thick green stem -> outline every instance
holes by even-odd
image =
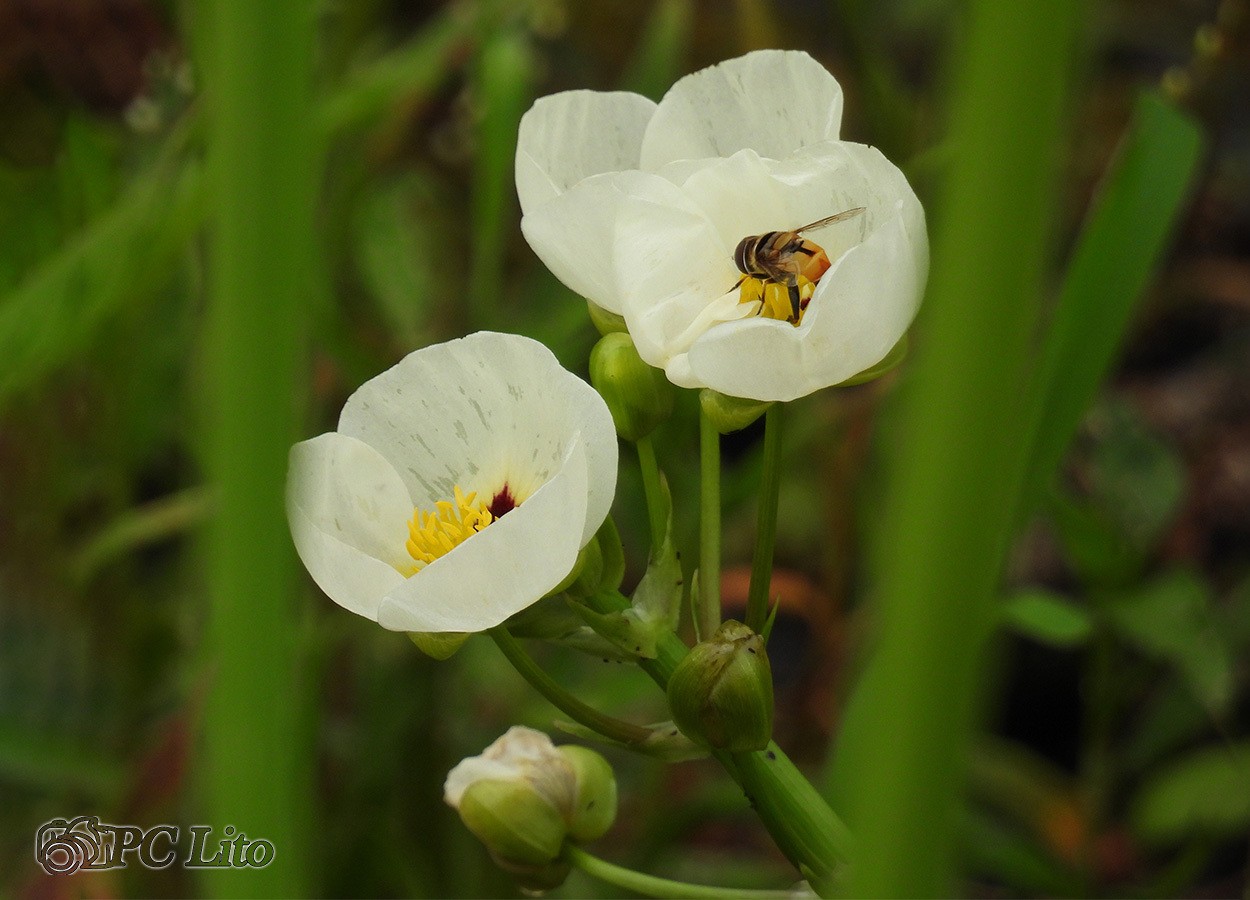
[[[716,757],[739,785],[779,848],[822,896],[829,896],[834,892],[837,869],[851,857],[852,837],[844,824],[820,794],[774,742],[764,750],[747,753],[717,753]],[[670,677],[689,649],[673,632],[659,639],[656,658],[639,660],[639,665],[663,690]],[[598,612],[607,613],[627,608],[630,602],[623,595],[603,592],[590,600]]]
[[[593,855],[573,844],[566,844],[563,853],[565,859],[571,864],[591,876],[621,888],[630,893],[656,898],[703,900],[733,900],[738,897],[744,900],[783,900],[794,895],[788,890],[753,890],[705,886],[656,877],[610,863]]]
[[[233,824],[241,834],[268,840],[277,849],[274,863],[263,868],[201,870],[201,894],[250,896],[300,896],[308,893],[311,868],[305,852],[313,750],[303,714],[310,692],[300,679],[299,620],[293,613],[295,561],[283,508],[284,481],[304,378],[303,334],[314,268],[314,211],[317,179],[312,96],[315,4],[301,0],[246,3],[221,0],[195,8],[208,116],[207,149],[212,178],[213,226],[209,241],[211,284],[203,370],[206,396],[204,452],[216,510],[207,530],[206,579],[210,603],[204,650],[212,686],[205,706],[203,756],[196,770],[203,793],[205,822]]]
[[[783,404],[775,403],[766,412],[762,475],[759,500],[757,532],[746,612],[746,625],[757,633],[761,632],[767,619],[777,520],[781,470],[781,441]]]
[[[660,547],[664,540],[668,524],[665,520],[664,505],[662,494],[661,476],[651,436],[647,436],[639,439],[636,443],[642,477],[650,530],[652,549]]]
[[[695,608],[697,629],[700,637],[706,639],[716,630],[721,620],[720,597],[721,514],[720,501],[720,433],[705,413],[700,415],[700,543],[699,594]]]
[[[552,704],[578,723],[612,740],[629,745],[643,743],[652,735],[650,730],[606,715],[584,703],[569,693],[536,664],[504,626],[497,626],[488,632],[504,655],[522,677]]]

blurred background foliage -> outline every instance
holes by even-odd
[[[1071,340],[1045,349],[1058,385],[1036,452],[1054,457],[1027,495],[1008,571],[959,838],[963,893],[975,896],[1228,896],[1245,890],[1250,813],[1250,83],[1247,4],[1238,0],[1108,0],[1082,7],[1081,60],[1066,121],[1047,287]],[[109,823],[194,825],[204,818],[196,767],[207,684],[205,578],[195,533],[214,512],[201,461],[207,190],[193,3],[164,0],[0,0],[0,895],[43,897],[193,895],[200,889],[187,871],[127,869],[51,880],[32,862],[33,831],[50,818],[93,812]],[[679,75],[757,47],[805,48],[835,72],[847,94],[844,136],[882,147],[928,200],[951,159],[942,135],[948,46],[958,31],[960,5],[938,0],[791,0],[457,3],[358,0],[318,4],[316,131],[323,145],[316,276],[307,287],[308,354],[302,438],[331,429],[349,392],[414,348],[486,327],[542,339],[568,367],[583,374],[595,336],[582,302],[551,277],[521,240],[511,174],[517,121],[536,96],[568,88],[633,89],[657,99]],[[293,748],[312,768],[308,889],[324,895],[514,896],[513,888],[440,801],[444,773],[516,722],[547,728],[554,714],[482,639],[439,665],[302,583],[296,626],[312,718]],[[779,693],[778,739],[798,761],[819,768],[837,734],[864,632],[865,550],[880,518],[895,385],[906,368],[876,383],[805,398],[789,418],[774,592],[784,598],[771,649]],[[614,753],[624,808],[605,855],[661,875],[742,885],[786,884],[790,871],[729,781],[711,764],[662,766]],[[725,440],[725,595],[731,611],[745,602],[761,447],[757,426]],[[633,669],[537,647],[542,662],[591,702],[645,722],[664,717],[660,695]],[[696,546],[697,404],[687,395],[657,441],[675,495],[680,546]],[[615,513],[634,567],[645,557],[646,526],[638,468],[625,450]],[[1166,166],[1196,151],[1164,100],[1136,100],[1141,88],[1158,88],[1198,121],[1207,148],[1191,190]],[[1132,181],[1103,181],[1131,120],[1150,137]],[[1176,209],[1180,224],[1156,272],[1153,258]],[[575,876],[557,896],[606,892]],[[1151,155],[1161,133],[1181,147]],[[1086,218],[1103,185],[1103,217]]]

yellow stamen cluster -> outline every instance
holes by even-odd
[[[766,281],[753,277],[747,277],[742,280],[740,288],[740,303],[761,302],[758,315],[782,321],[789,321],[793,311],[786,285],[776,282]],[[804,276],[798,276],[800,296],[803,301],[811,300],[816,285]],[[794,322],[795,326],[800,323],[805,310],[801,309],[798,322]]]
[[[416,508],[412,520],[408,523],[409,535],[406,545],[408,552],[417,563],[416,571],[449,552],[469,537],[485,528],[494,518],[485,503],[476,503],[476,492],[465,495],[457,484],[454,488],[454,501],[436,501],[436,511],[429,513]]]

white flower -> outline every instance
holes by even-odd
[[[533,250],[565,284],[594,303],[623,316],[641,356],[682,387],[712,387],[724,394],[758,400],[789,400],[845,380],[879,362],[905,333],[920,301],[929,263],[923,210],[902,173],[873,147],[838,140],[843,98],[836,80],[805,52],[769,51],[752,53],[680,79],[658,104],[628,92],[571,91],[540,99],[521,121],[516,162],[517,189],[523,212],[522,229]],[[833,214],[864,206],[862,215],[802,235],[825,250],[832,265],[819,279],[798,325],[759,314],[759,282],[734,289],[742,275],[734,264],[734,249],[745,236],[795,229]]]
[[[593,388],[563,369],[544,345],[521,336],[484,332],[417,351],[362,386],[346,401],[336,430],[292,447],[287,486],[287,510],[296,549],[314,580],[335,602],[392,630],[415,632],[475,632],[494,626],[544,596],[570,573],[578,555],[605,519],[615,491],[617,444],[611,415]]]

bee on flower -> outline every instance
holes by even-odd
[[[521,121],[516,162],[517,189],[523,211],[522,230],[534,251],[560,280],[597,306],[622,317],[641,356],[676,384],[754,400],[784,402],[851,378],[883,360],[905,334],[921,301],[929,263],[923,208],[900,170],[873,147],[841,140],[842,91],[833,76],[804,52],[767,50],[731,60],[680,79],[658,104],[627,92],[569,91],[540,99]]]

